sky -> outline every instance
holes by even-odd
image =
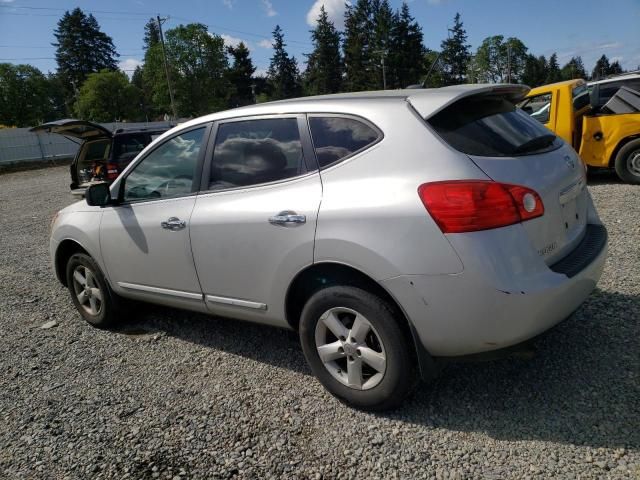
[[[234,44],[242,40],[249,46],[258,74],[266,71],[272,51],[270,37],[275,24],[282,26],[288,51],[304,67],[304,54],[311,51],[310,32],[322,4],[340,29],[343,23],[344,0],[108,0],[0,0],[0,62],[32,64],[45,72],[56,70],[53,30],[64,11],[79,7],[95,16],[103,31],[112,37],[120,58],[120,67],[129,73],[143,60],[143,29],[148,18],[157,14],[168,18],[162,27],[166,30],[180,24],[199,22],[208,25],[209,31],[222,35],[227,43]],[[602,53],[614,60],[619,60],[624,69],[640,69],[640,0],[409,0],[410,11],[423,28],[425,46],[437,50],[451,25],[456,12],[460,13],[474,52],[485,37],[498,34],[519,37],[533,54],[548,56],[557,51],[561,66],[574,55],[581,55],[589,72]],[[398,9],[402,0],[391,0],[392,6]]]

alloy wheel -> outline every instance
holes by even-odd
[[[627,166],[629,172],[636,176],[640,176],[640,150],[637,150],[628,155]]]
[[[326,311],[318,320],[315,330],[315,342],[317,352],[324,366],[331,375],[342,384],[357,390],[368,390],[378,385],[383,378],[386,369],[387,359],[384,347],[381,338],[372,325],[363,315],[356,311],[345,307],[335,307]]]
[[[87,313],[93,316],[97,316],[101,313],[103,306],[103,293],[96,279],[94,274],[90,269],[83,265],[79,265],[74,269],[73,276],[73,285],[75,294],[80,305]]]

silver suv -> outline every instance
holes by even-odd
[[[132,299],[298,330],[304,354],[314,374],[333,395],[360,408],[383,409],[399,405],[419,376],[432,377],[436,358],[475,354],[518,344],[552,327],[576,310],[596,285],[605,263],[607,235],[586,188],[584,167],[572,148],[513,105],[527,92],[526,87],[510,85],[472,86],[312,97],[240,108],[195,119],[164,134],[141,152],[111,186],[96,184],[87,191],[86,200],[63,209],[53,220],[50,247],[55,271],[84,320],[103,328],[126,316],[126,300]]]

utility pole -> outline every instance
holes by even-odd
[[[378,50],[373,53],[380,54],[381,56],[381,62],[383,77],[383,90],[386,90],[387,86],[386,77],[386,73],[385,58],[388,53],[389,52],[386,49],[382,50]]]
[[[177,113],[175,105],[173,93],[171,84],[167,58],[166,55],[164,39],[162,29],[162,21],[165,21],[167,19],[161,19],[159,15],[157,17],[157,22],[159,31],[159,35],[162,49],[163,59],[168,89],[170,98],[170,102],[174,120],[178,119],[177,118]]]
[[[507,83],[511,83],[511,47],[509,43],[507,43],[508,57],[508,64],[507,79]]]

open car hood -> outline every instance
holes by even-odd
[[[31,132],[39,132],[54,133],[62,135],[78,143],[78,140],[82,141],[93,140],[104,138],[108,139],[112,138],[112,134],[109,130],[102,126],[92,122],[74,119],[63,119],[45,123],[30,129]]]

